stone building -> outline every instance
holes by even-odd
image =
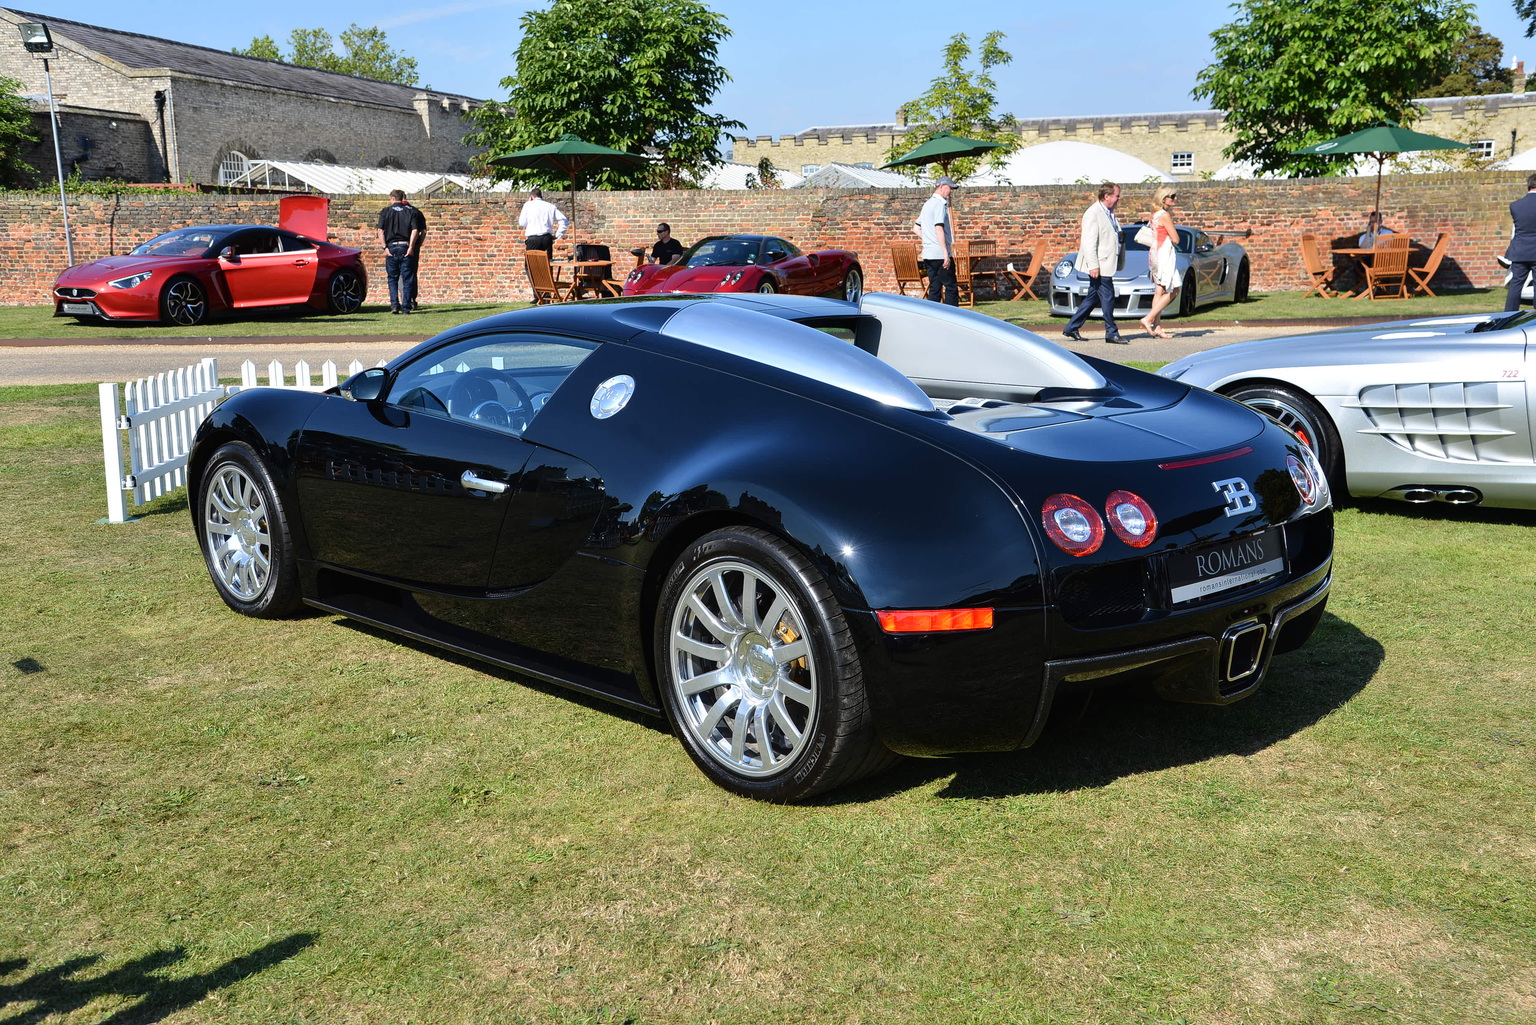
[[[1105,146],[1139,158],[1179,180],[1200,180],[1218,174],[1229,162],[1222,152],[1232,141],[1222,110],[1094,115],[1019,119],[1023,146],[1070,139]],[[1417,103],[1423,112],[1413,129],[1469,143],[1480,157],[1499,160],[1536,146],[1536,94],[1526,95],[1523,64],[1515,67],[1514,92],[1486,96],[1419,99]],[[731,160],[749,165],[768,155],[774,164],[808,176],[831,162],[878,168],[889,160],[891,149],[905,150],[906,125],[895,123],[811,128],[793,135],[733,138]]]
[[[16,24],[37,21],[48,25],[56,48],[50,66],[61,128],[59,137],[66,176],[76,171],[84,178],[219,184],[234,180],[256,159],[304,160],[462,174],[476,150],[465,145],[466,115],[480,100],[308,68],[0,7],[9,43],[0,38],[0,76],[17,79],[37,112],[38,146],[27,158],[43,180],[53,179],[54,158],[42,62],[23,49]]]

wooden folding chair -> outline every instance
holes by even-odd
[[[1370,263],[1365,268],[1367,283],[1366,292],[1373,301],[1385,298],[1405,299],[1410,297],[1409,288],[1408,261],[1410,253],[1408,236],[1403,233],[1377,237]]]
[[[974,296],[972,280],[972,264],[979,254],[973,254],[969,242],[957,240],[954,244],[953,263],[960,305],[974,307]]]
[[[917,258],[917,249],[914,243],[897,241],[891,244],[891,253],[896,281],[900,294],[905,295],[905,287],[909,284],[916,285],[918,296],[925,295],[926,280]]]
[[[1340,297],[1343,293],[1329,290],[1336,273],[1336,269],[1331,262],[1325,264],[1321,256],[1317,236],[1313,233],[1303,233],[1300,237],[1300,245],[1304,266],[1311,279],[1311,288],[1304,294],[1303,298],[1309,297],[1314,293],[1326,298]]]
[[[1013,279],[1017,286],[1017,290],[1010,300],[1015,301],[1040,298],[1033,294],[1032,287],[1042,264],[1046,246],[1046,242],[1042,239],[1036,243],[1025,271],[1017,270],[1012,263],[1005,268],[1007,274]]]
[[[548,254],[541,250],[528,250],[525,254],[525,267],[533,293],[534,304],[539,305],[569,301],[573,295],[576,282],[567,282],[557,277],[551,268]]]
[[[1410,290],[1412,295],[1426,295],[1430,297],[1437,297],[1428,285],[1443,259],[1448,245],[1449,237],[1447,233],[1440,232],[1424,266],[1408,268],[1411,277]]]

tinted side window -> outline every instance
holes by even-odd
[[[597,343],[564,337],[527,333],[499,333],[474,337],[424,355],[398,372],[387,397],[387,402],[418,411],[474,423],[515,434],[522,433],[574,369],[597,347]]]

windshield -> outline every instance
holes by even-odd
[[[143,256],[201,256],[216,245],[223,234],[209,228],[189,228],[166,233],[135,247],[128,255]]]
[[[759,263],[760,239],[718,238],[703,240],[697,243],[684,258],[683,265],[688,267],[741,266],[753,265]]]
[[[1145,222],[1127,225],[1121,227],[1124,247],[1127,251],[1146,251],[1149,247],[1136,241],[1135,236],[1140,229],[1145,226]],[[1175,251],[1183,253],[1192,253],[1194,234],[1193,230],[1181,226],[1177,228],[1179,236],[1175,244]]]

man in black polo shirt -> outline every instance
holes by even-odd
[[[668,266],[677,262],[682,257],[685,247],[671,236],[671,230],[669,224],[662,222],[657,225],[657,233],[658,239],[651,251],[650,262],[664,266]]]
[[[408,202],[403,191],[397,189],[390,193],[392,204],[381,211],[378,219],[379,241],[386,254],[385,267],[389,284],[391,314],[409,314],[414,307],[417,292],[416,263],[426,231],[426,223],[423,214]]]

